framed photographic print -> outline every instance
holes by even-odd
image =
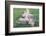
[[[6,1],[5,4],[5,28],[6,26],[5,30],[6,28],[5,32],[6,30],[6,35],[10,35],[21,34],[29,34],[40,33],[44,33],[45,31],[45,4],[41,2],[42,3],[38,2],[26,2],[14,1]]]

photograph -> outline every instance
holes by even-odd
[[[19,27],[39,27],[39,9],[26,8],[13,8],[13,26],[14,28]]]
[[[5,25],[6,29],[5,27],[6,33],[6,35],[9,35],[14,34],[12,35],[19,34],[31,34],[40,33],[44,33],[45,31],[45,18],[44,20],[45,14],[45,10],[43,9],[45,9],[44,5],[46,4],[42,3],[32,2],[25,2],[13,1],[6,1],[5,4],[5,11],[6,9],[5,14],[5,19],[6,17],[5,21]]]

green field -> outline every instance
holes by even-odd
[[[24,8],[13,8],[13,24],[14,28],[19,27],[32,27],[30,24],[20,24],[16,23],[16,22],[21,15],[24,10],[27,10]],[[31,9],[33,8],[29,9],[29,12],[33,14],[35,18],[35,26],[34,27],[38,27],[39,25],[39,9]]]

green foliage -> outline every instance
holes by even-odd
[[[13,11],[13,21],[14,27],[32,27],[30,24],[20,24],[16,23],[16,21],[21,15],[24,10],[27,10],[24,8],[14,8]],[[34,27],[38,27],[39,25],[39,9],[31,9],[33,8],[29,9],[29,12],[33,14],[35,18],[35,26]]]

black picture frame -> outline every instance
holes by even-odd
[[[25,34],[34,34],[41,33],[45,33],[45,3],[39,2],[28,2],[16,1],[5,1],[5,35],[14,35]],[[9,20],[10,16],[9,17],[10,13],[9,11],[10,11],[9,7],[10,9],[9,5],[12,4],[19,4],[17,3],[22,4],[26,5],[24,4],[31,5],[29,4],[34,5],[42,5],[43,9],[42,7],[43,19],[43,28],[42,26],[43,30],[41,31],[37,31],[29,32],[31,31],[27,32],[20,32],[16,33],[18,32],[9,33],[9,26],[10,28],[9,22],[10,24]]]

